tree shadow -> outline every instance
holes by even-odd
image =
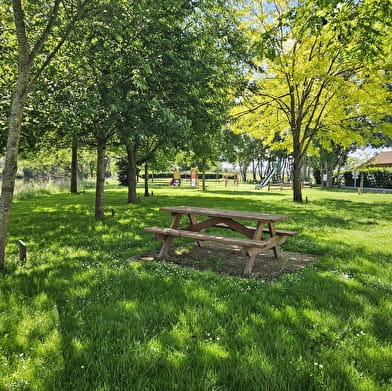
[[[307,233],[308,229],[351,228],[361,224],[376,225],[383,219],[389,221],[390,206],[381,203],[372,205],[371,214],[364,213],[360,202],[328,200],[302,205],[288,205],[266,201],[260,206],[258,201],[232,197],[222,202],[222,197],[169,196],[148,198],[141,206],[125,205],[109,194],[107,202],[119,209],[117,214],[103,223],[96,223],[90,213],[92,196],[83,196],[77,204],[52,197],[37,204],[31,216],[21,214],[21,219],[13,222],[13,237],[28,237],[35,251],[44,250],[50,252],[52,257],[47,263],[33,258],[15,272],[3,275],[1,283],[2,313],[7,319],[1,328],[7,330],[6,350],[8,355],[15,357],[22,353],[30,358],[31,375],[42,389],[80,390],[85,389],[187,389],[191,390],[214,389],[237,390],[284,389],[297,390],[322,388],[356,390],[361,379],[354,373],[364,373],[376,385],[388,381],[392,364],[388,358],[370,373],[367,369],[365,360],[378,358],[355,349],[354,339],[361,338],[361,321],[366,313],[368,323],[366,335],[386,345],[392,332],[392,321],[387,309],[391,286],[375,282],[362,273],[354,274],[342,269],[333,271],[352,257],[351,253],[341,253],[340,248],[348,244],[338,240],[335,248]],[[302,248],[303,242],[311,242],[307,251],[324,252],[335,259],[333,266],[321,261],[317,266],[286,277],[272,285],[251,279],[221,277],[209,272],[201,273],[161,263],[136,263],[131,265],[123,262],[129,255],[159,246],[143,228],[148,225],[167,225],[172,217],[159,211],[159,207],[180,204],[252,210],[267,209],[272,213],[290,213],[294,217],[283,226],[292,228],[307,227],[288,243],[289,247]],[[360,253],[378,268],[387,265],[389,254],[382,250],[370,251],[359,243],[350,243],[351,252]],[[31,315],[37,318],[24,335],[21,331]],[[43,329],[38,317],[48,316],[49,327]],[[31,347],[38,350],[40,343],[47,353],[28,353]],[[349,217],[335,215],[340,210],[349,212]],[[55,343],[50,337],[53,333],[58,335]]]

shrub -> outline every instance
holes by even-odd
[[[387,168],[383,169],[377,168],[370,168],[366,169],[360,170],[360,174],[364,174],[364,187],[385,188],[392,189],[392,168]],[[354,180],[352,175],[352,171],[343,171],[345,186],[354,186]],[[360,180],[358,177],[357,182],[358,186]]]

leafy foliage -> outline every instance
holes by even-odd
[[[384,37],[392,35],[389,24],[380,24],[378,20],[372,22],[371,29],[368,23],[369,2],[304,2],[276,2],[272,5],[267,1],[251,3],[247,11],[251,16],[244,19],[253,56],[248,85],[232,114],[237,118],[236,131],[247,132],[269,144],[276,149],[284,149],[293,154],[294,164],[294,200],[302,202],[300,173],[303,160],[307,153],[313,153],[316,137],[318,144],[327,149],[333,144],[346,147],[355,141],[362,145],[374,131],[376,124],[386,125],[381,119],[390,112],[390,92],[386,86],[390,77],[385,71],[387,65],[385,51],[389,46]],[[364,36],[368,36],[366,53],[358,49],[363,43]],[[383,9],[376,7],[380,14]]]

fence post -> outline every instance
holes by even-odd
[[[24,263],[26,261],[27,257],[27,248],[25,244],[25,243],[21,240],[18,241],[19,249],[19,257],[21,262]]]

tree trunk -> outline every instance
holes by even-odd
[[[89,174],[91,179],[93,179],[95,175],[94,168],[94,163],[95,162],[91,161],[89,163],[90,174]]]
[[[261,181],[263,177],[263,161],[260,159],[258,159],[257,166],[258,173],[260,180]]]
[[[78,191],[78,148],[76,140],[73,140],[72,145],[72,150],[71,169],[70,190],[71,194],[76,194]]]
[[[29,73],[28,66],[20,68],[15,90],[12,101],[8,132],[6,152],[3,173],[0,203],[0,269],[4,269],[5,259],[5,252],[9,222],[13,198],[17,168],[17,162],[19,147],[20,134],[25,102],[27,95],[27,89]]]
[[[257,182],[257,178],[256,176],[257,170],[257,166],[255,160],[252,160],[252,170],[253,182]]]
[[[14,192],[21,127],[26,99],[29,87],[34,83],[51,61],[66,40],[68,35],[76,24],[77,16],[80,16],[80,12],[89,0],[80,3],[76,14],[72,17],[73,21],[69,25],[64,35],[51,52],[47,53],[43,48],[51,33],[53,28],[57,21],[60,4],[60,0],[55,1],[45,29],[42,32],[36,42],[29,42],[26,30],[25,16],[24,14],[21,0],[12,0],[12,6],[18,50],[18,73],[12,102],[8,128],[7,144],[0,201],[0,269],[4,268],[5,249],[9,223],[10,214]],[[46,59],[40,66],[31,80],[29,80],[31,67],[37,55],[42,54],[44,50]]]
[[[144,196],[147,197],[149,196],[149,192],[148,179],[149,181],[148,174],[148,165],[146,161],[145,165],[145,169],[144,182]]]
[[[293,165],[293,202],[303,203],[302,192],[302,165],[303,161],[301,153],[301,145],[298,139],[299,137],[295,137],[296,134],[300,135],[299,131],[295,132],[293,131],[294,136]]]
[[[10,215],[14,191],[17,168],[17,161],[21,128],[21,124],[26,96],[23,92],[22,82],[20,82],[13,99],[8,134],[7,145],[4,168],[3,172],[2,185],[0,203],[0,269],[4,268],[5,255],[5,251]]]
[[[202,190],[205,191],[206,191],[206,179],[205,172],[206,162],[204,161],[202,161]]]
[[[302,192],[302,170],[303,162],[302,147],[300,139],[301,132],[299,127],[300,121],[296,125],[292,127],[293,145],[293,202],[303,203]]]
[[[105,219],[104,210],[104,195],[105,173],[105,156],[106,144],[105,140],[98,140],[97,147],[97,162],[96,185],[95,208],[95,218],[101,221]]]
[[[241,177],[243,182],[246,183],[247,179],[247,164],[243,164],[242,166],[241,164],[239,165],[240,173]]]
[[[293,201],[296,202],[301,203],[303,202],[302,193],[302,171],[300,162],[295,162],[293,166]]]
[[[128,167],[128,203],[136,204],[138,203],[138,199],[136,191],[137,183],[137,171],[136,162],[137,150],[134,146],[127,145]]]
[[[333,186],[333,169],[335,169],[331,166],[329,166],[327,170],[327,188],[332,188]]]

